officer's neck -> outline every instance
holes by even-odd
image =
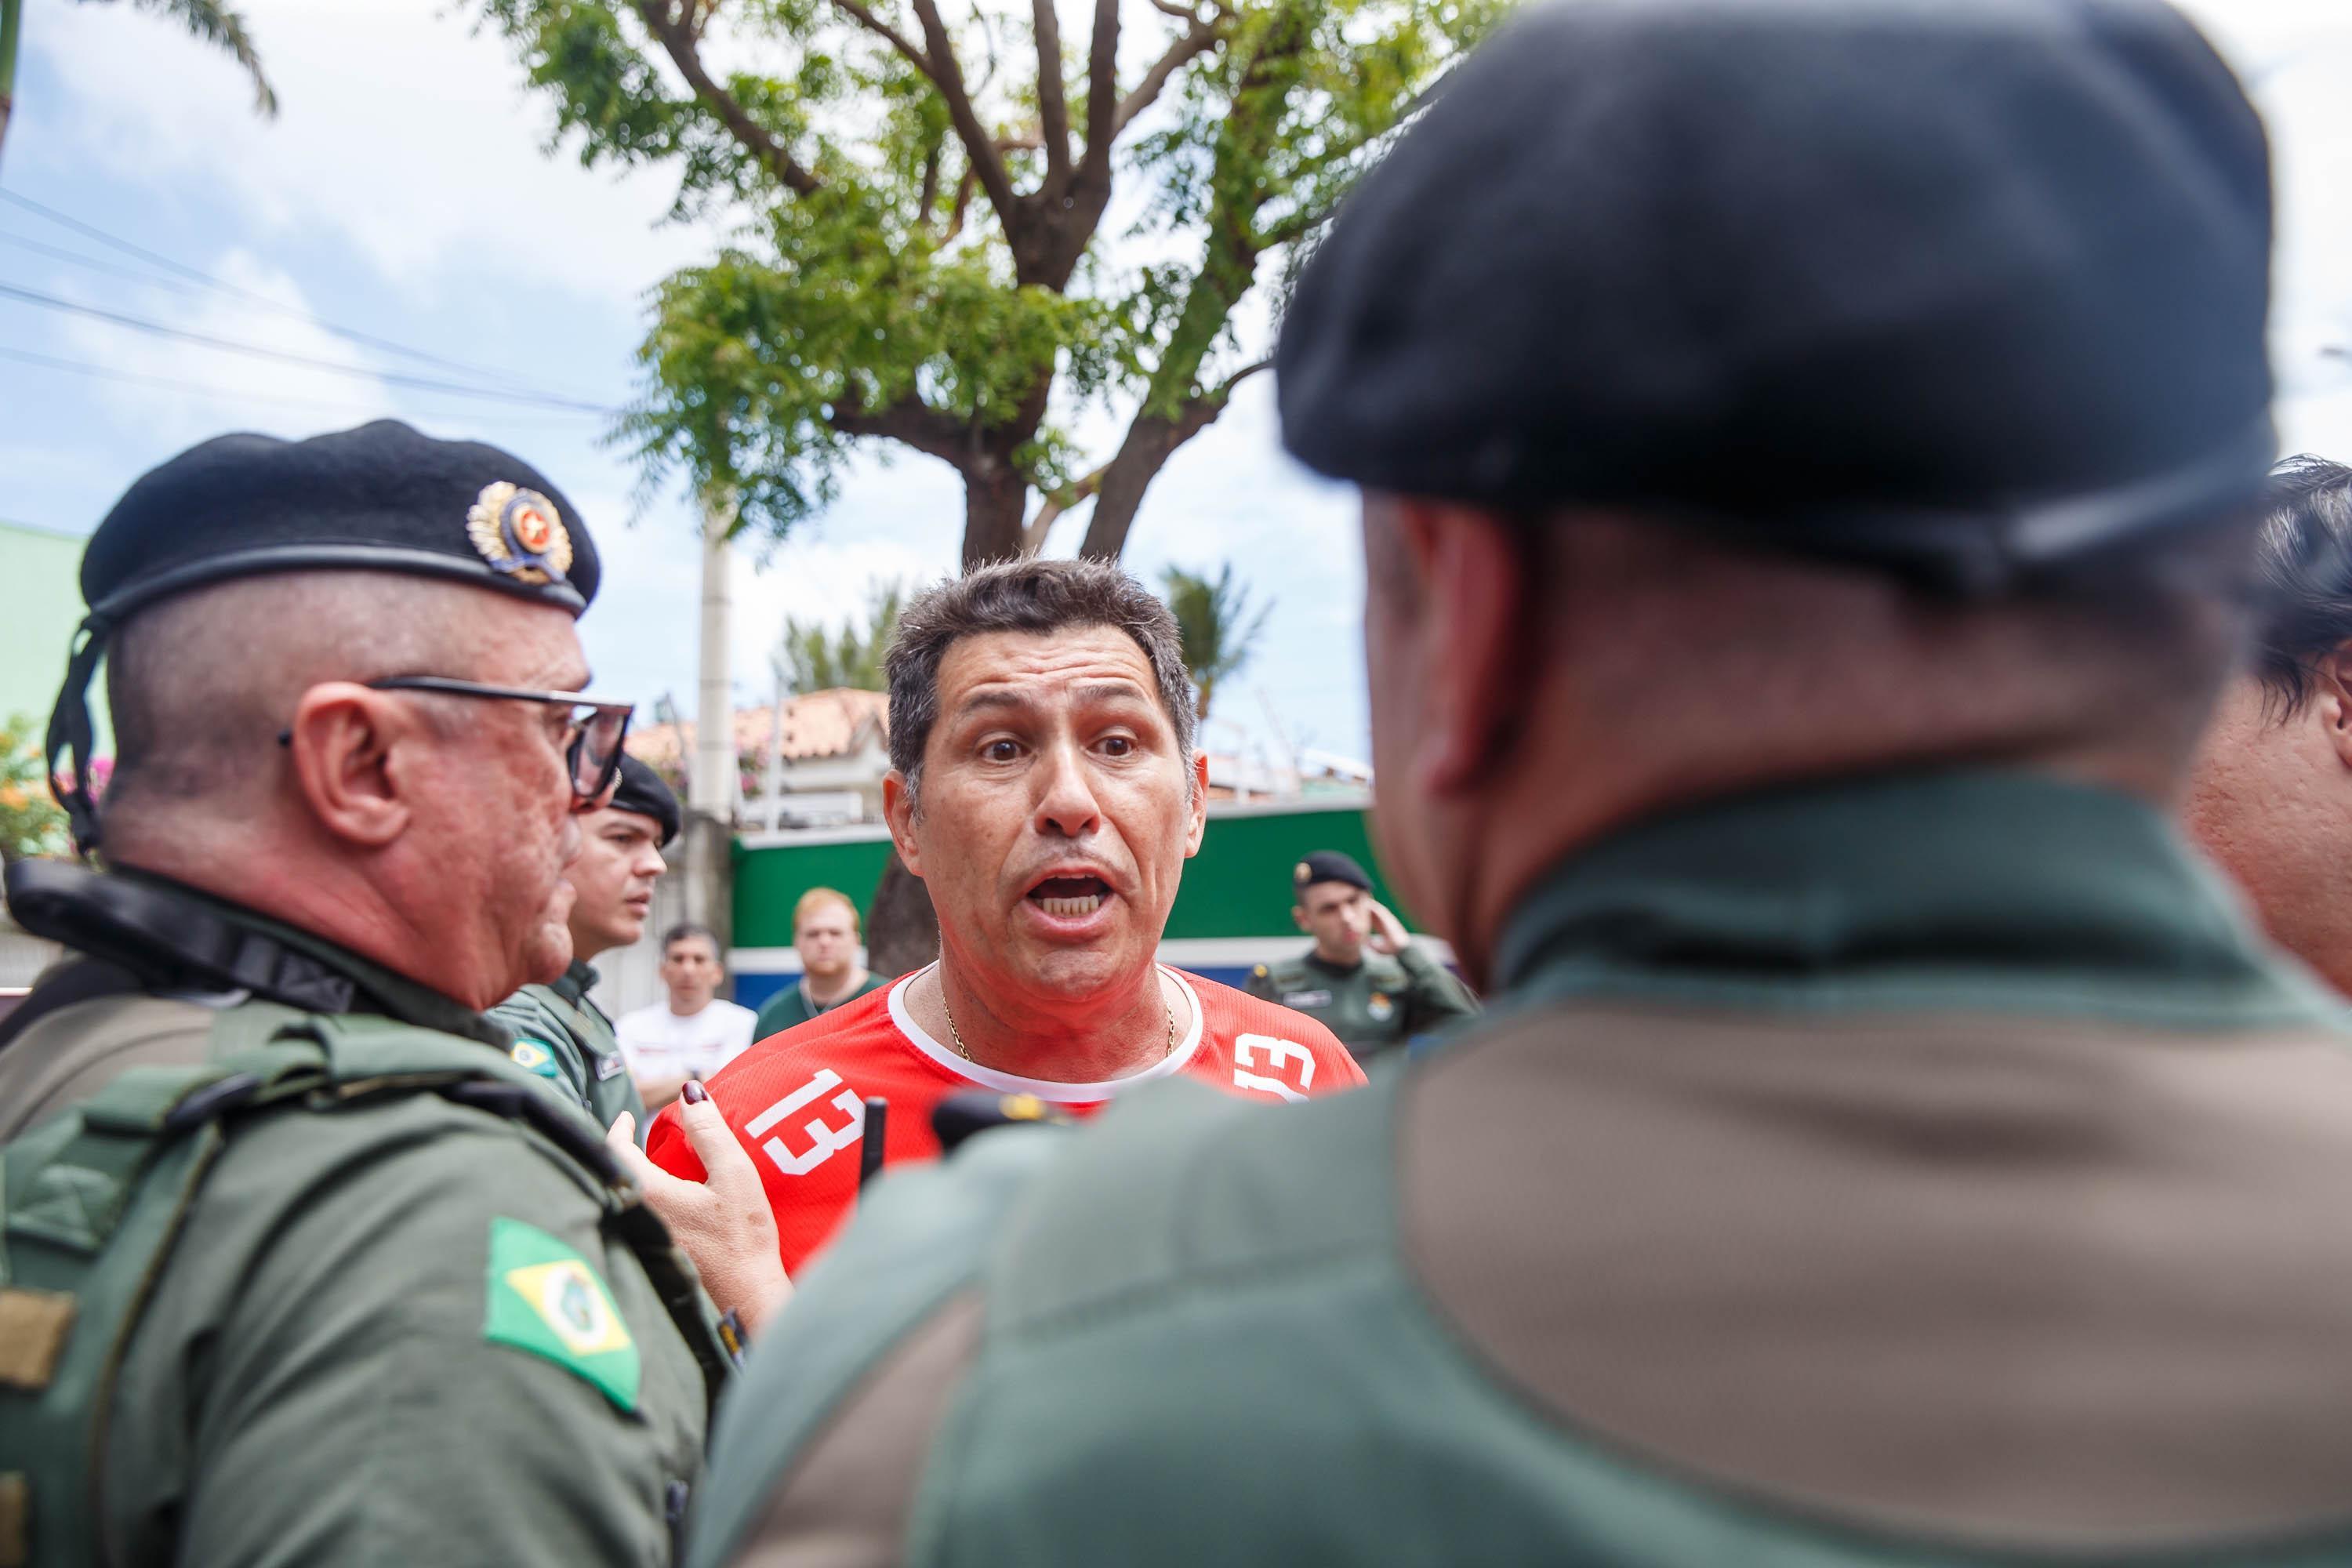
[[[1361,966],[1363,961],[1362,945],[1357,944],[1341,952],[1335,953],[1318,942],[1311,951],[1311,956],[1320,963],[1334,970],[1351,973]]]
[[[389,875],[381,883],[354,868],[351,857],[318,853],[269,834],[210,824],[218,831],[191,831],[183,836],[156,831],[121,830],[110,821],[107,848],[110,864],[166,879],[310,933],[476,1010],[485,1010],[512,992],[520,982],[489,945],[451,937],[449,912],[425,897],[403,898],[404,884],[425,884],[426,877]]]

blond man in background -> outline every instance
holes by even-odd
[[[793,945],[803,967],[801,978],[769,999],[759,1010],[752,1038],[763,1039],[802,1024],[845,1003],[882,988],[887,982],[870,973],[861,961],[862,931],[858,909],[846,894],[832,888],[815,887],[803,893],[794,907]]]

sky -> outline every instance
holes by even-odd
[[[699,562],[695,514],[679,495],[645,496],[627,455],[604,445],[600,418],[425,391],[388,379],[447,375],[435,365],[355,345],[317,323],[329,321],[604,407],[629,399],[651,285],[714,248],[712,230],[665,223],[675,183],[667,170],[592,171],[551,140],[551,117],[495,36],[477,32],[450,0],[243,0],[282,112],[257,119],[242,72],[163,19],[123,5],[26,0],[26,55],[0,172],[0,194],[14,193],[232,286],[235,295],[144,265],[26,208],[0,199],[0,519],[86,533],[134,476],[197,440],[235,428],[294,437],[394,416],[437,435],[492,440],[551,474],[593,531],[605,561],[604,589],[583,626],[600,693],[693,706]],[[1177,455],[1149,495],[1128,551],[1128,566],[1152,583],[1168,563],[1211,569],[1225,562],[1273,608],[1257,661],[1222,697],[1213,743],[1262,745],[1277,721],[1294,744],[1368,755],[1353,500],[1280,454],[1269,377],[1246,383],[1223,418]],[[2188,8],[2252,82],[2277,154],[2281,237],[2273,332],[2285,449],[2352,455],[2352,104],[2338,86],[2352,60],[2352,4],[2345,0],[2195,0]],[[828,513],[782,544],[737,547],[732,651],[739,701],[764,700],[768,653],[786,616],[838,623],[876,582],[935,577],[953,567],[962,521],[959,480],[943,464],[910,454],[860,462]],[[331,363],[336,371],[235,354],[7,296],[9,288]],[[1048,553],[1075,551],[1084,514],[1056,528]]]

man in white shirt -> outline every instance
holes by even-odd
[[[637,1088],[650,1110],[657,1110],[677,1099],[687,1080],[706,1079],[751,1044],[756,1016],[752,1010],[715,997],[724,976],[715,936],[707,928],[690,923],[676,926],[665,934],[659,973],[668,992],[668,1001],[625,1013],[615,1025],[617,1040]]]

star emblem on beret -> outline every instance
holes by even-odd
[[[563,582],[572,561],[572,543],[557,508],[544,494],[501,480],[486,485],[467,513],[467,531],[472,544],[495,571],[531,585]]]

